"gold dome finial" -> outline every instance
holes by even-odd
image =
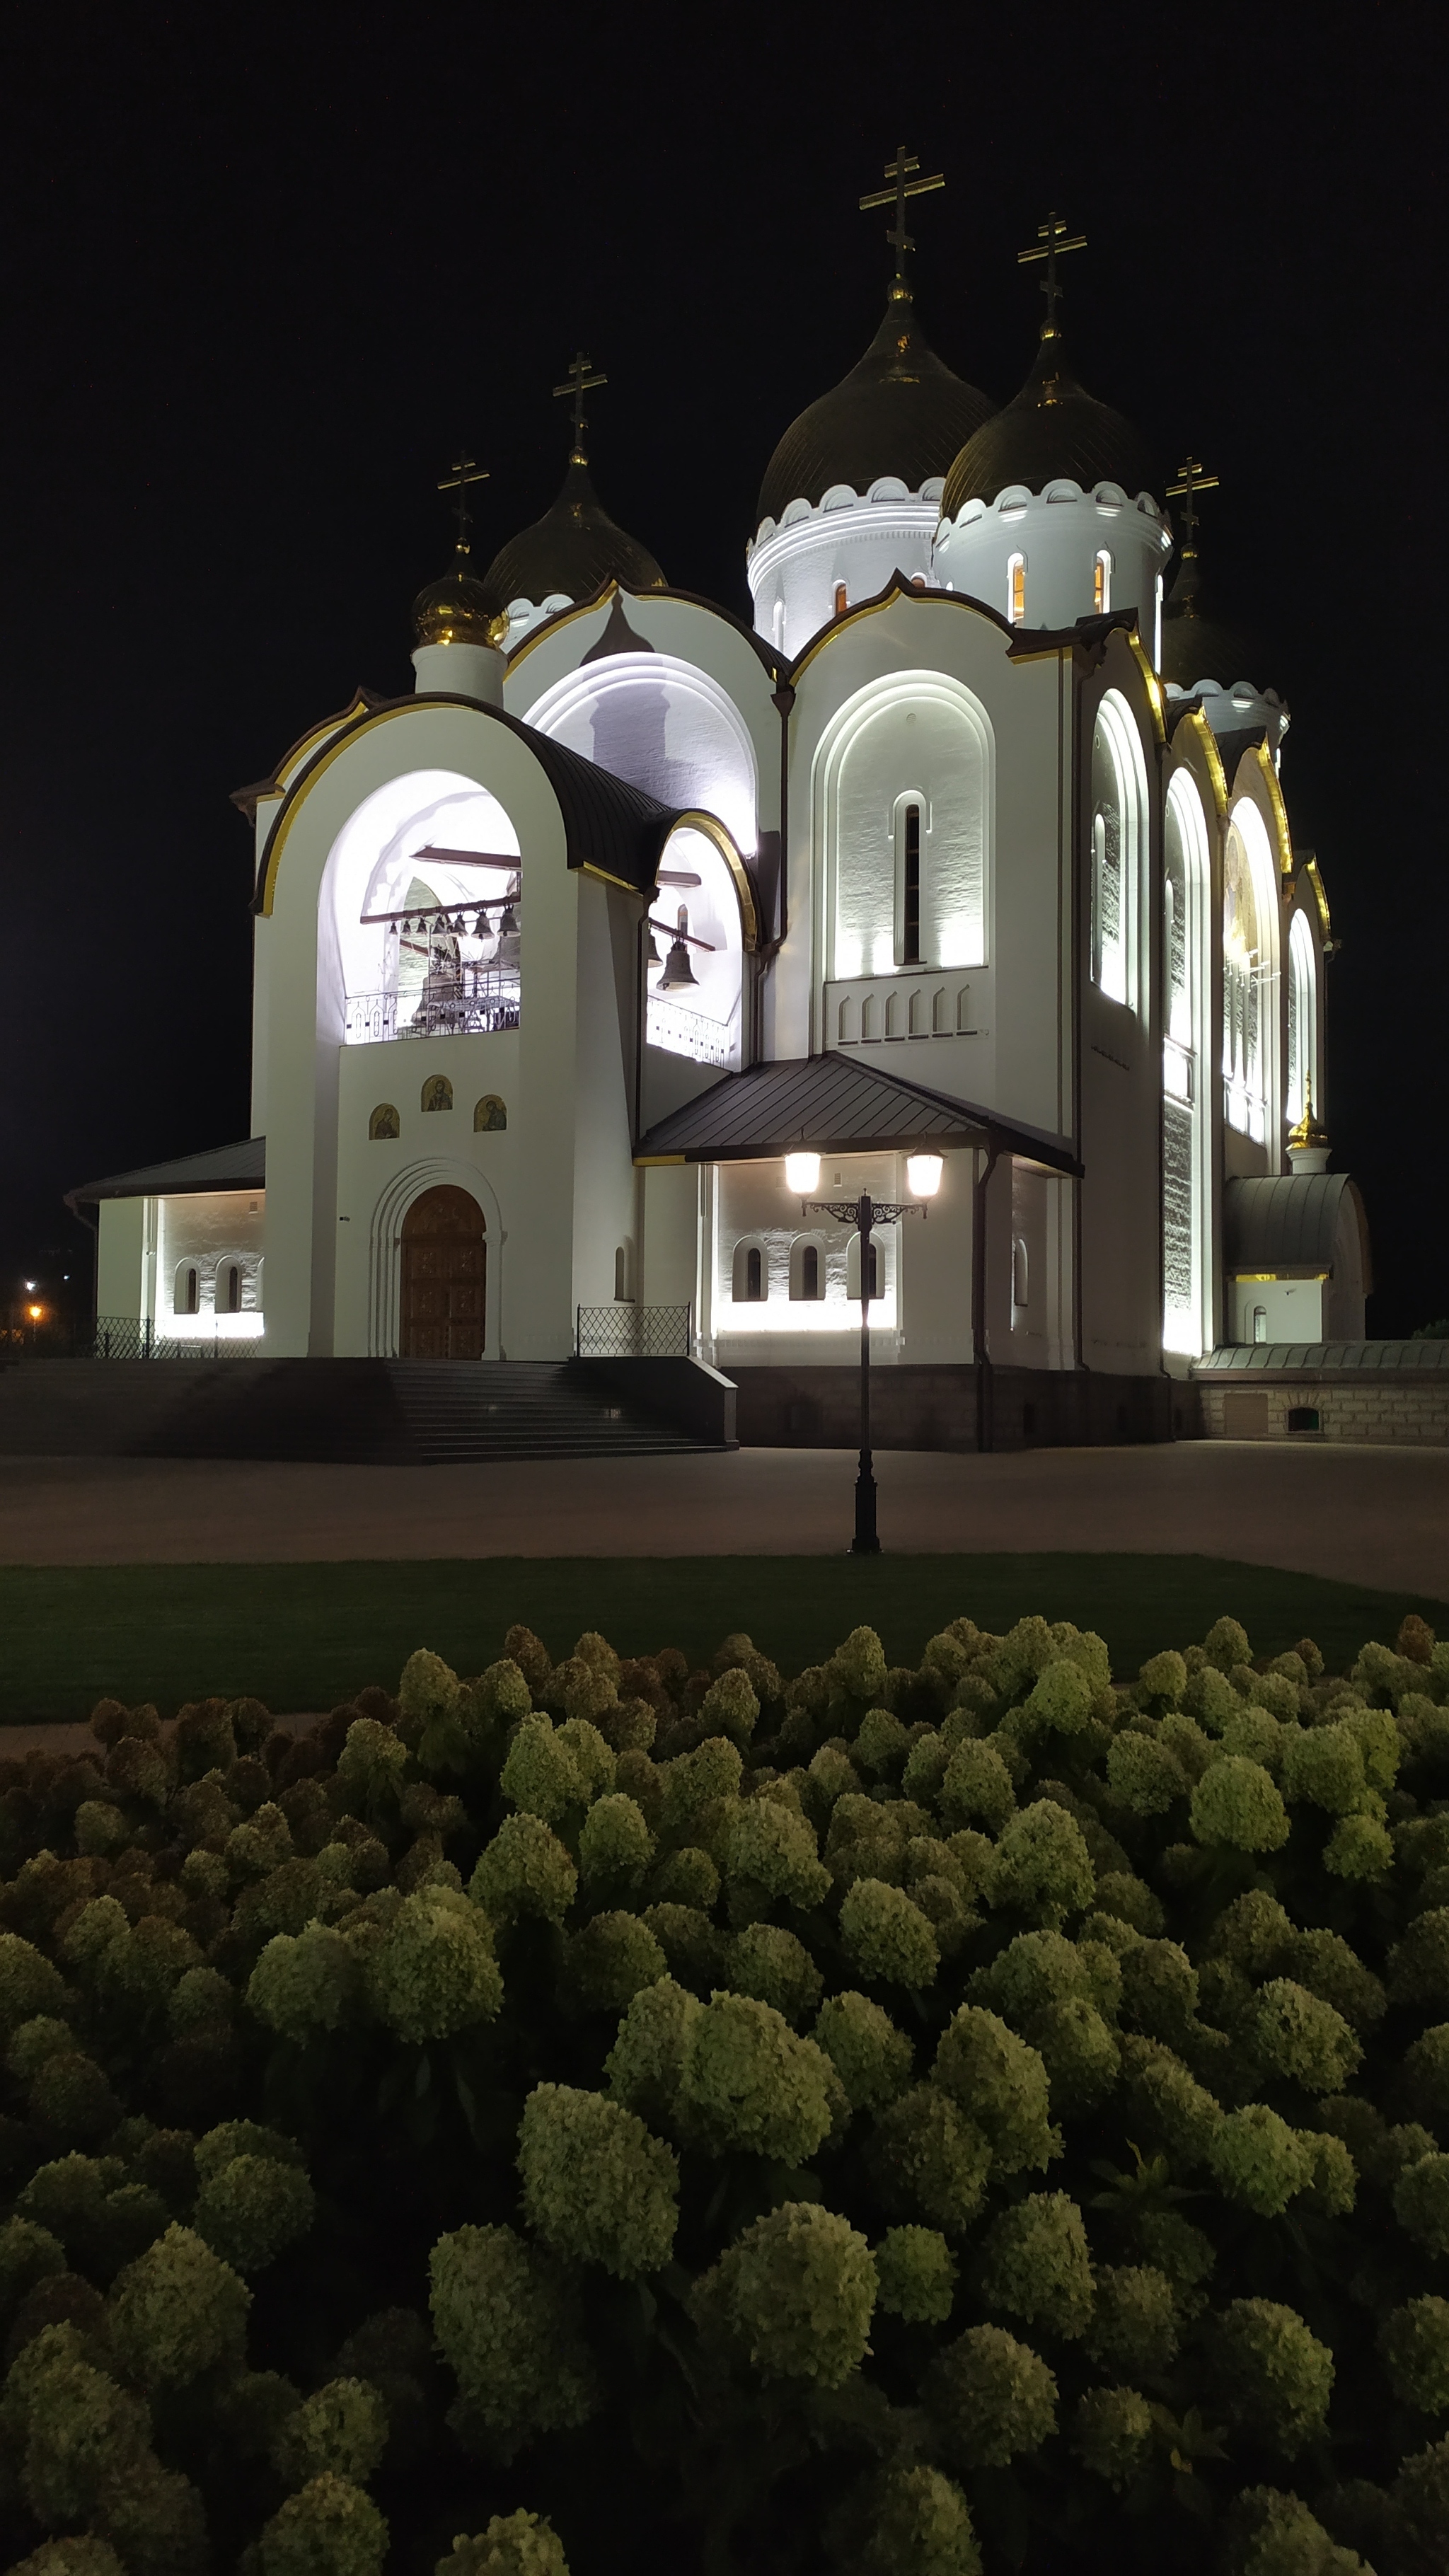
[[[607,386],[607,374],[593,369],[593,362],[580,350],[570,363],[567,382],[553,388],[554,398],[570,398],[573,413],[571,463],[587,465],[585,435],[588,425],[583,409],[584,392]]]
[[[489,478],[487,470],[478,468],[475,460],[460,453],[449,474],[436,485],[440,493],[456,492],[457,533],[453,562],[446,574],[417,594],[412,610],[415,644],[420,647],[461,643],[497,645],[509,631],[506,610],[471,569],[469,487]]]
[[[1056,264],[1060,255],[1087,247],[1086,237],[1080,234],[1070,237],[1066,222],[1053,211],[1038,229],[1038,243],[1018,252],[1018,263],[1022,265],[1045,262],[1045,272],[1042,285],[1047,307],[1040,334],[1043,343],[1061,337],[1057,313],[1062,291],[1057,276]]]
[[[1331,1141],[1326,1131],[1315,1118],[1312,1105],[1311,1080],[1305,1080],[1303,1115],[1287,1139],[1289,1151],[1327,1150]]]
[[[906,255],[917,246],[906,230],[906,200],[944,187],[944,174],[920,175],[920,161],[900,143],[893,163],[885,165],[883,175],[890,184],[886,189],[869,193],[858,199],[861,212],[893,205],[896,222],[885,238],[896,252],[896,270],[890,293],[891,302],[910,302],[911,294],[906,268]]]

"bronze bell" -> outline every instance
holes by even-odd
[[[662,991],[682,986],[694,986],[698,982],[693,972],[684,934],[688,931],[688,913],[686,905],[679,905],[677,916],[677,927],[680,934],[671,944],[658,989]]]

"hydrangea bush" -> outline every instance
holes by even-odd
[[[1116,1683],[1099,1637],[1034,1618],[994,1636],[961,1618],[900,1669],[867,1628],[790,1683],[741,1635],[694,1673],[676,1651],[627,1661],[591,1633],[559,1664],[523,1629],[484,1675],[461,1680],[430,1652],[299,1737],[253,1702],[95,1711],[91,1752],[0,1764],[0,2557],[42,2576],[636,2576],[639,2570],[782,2576],[1156,2576],[1440,2576],[1449,2558],[1449,1652],[1418,1619],[1330,1679],[1314,1646],[1257,1661],[1236,1622]]]

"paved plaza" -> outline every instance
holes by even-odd
[[[848,1452],[748,1449],[730,1454],[404,1467],[175,1460],[6,1458],[0,1476],[0,1564],[242,1563],[361,1559],[835,1554],[850,1537],[855,1457]],[[994,1456],[889,1452],[876,1455],[882,1542],[899,1554],[1067,1551],[1206,1554],[1449,1600],[1449,1449],[1195,1442],[1160,1447],[1045,1450]]]

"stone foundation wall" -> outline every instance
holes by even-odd
[[[1400,1373],[1344,1372],[1276,1377],[1257,1372],[1237,1382],[1219,1374],[1195,1381],[1203,1437],[1222,1439],[1297,1439],[1408,1445],[1449,1445],[1449,1388],[1441,1371],[1435,1380],[1415,1380]]]
[[[1196,1435],[1199,1428],[1195,1388],[1163,1377],[997,1368],[990,1373],[988,1444],[995,1451],[1044,1446],[1140,1444]],[[856,1449],[859,1437],[859,1372],[851,1365],[730,1367],[737,1390],[737,1433],[741,1445]],[[902,1365],[871,1369],[872,1446],[880,1449],[970,1451],[977,1448],[977,1374],[970,1365]]]

